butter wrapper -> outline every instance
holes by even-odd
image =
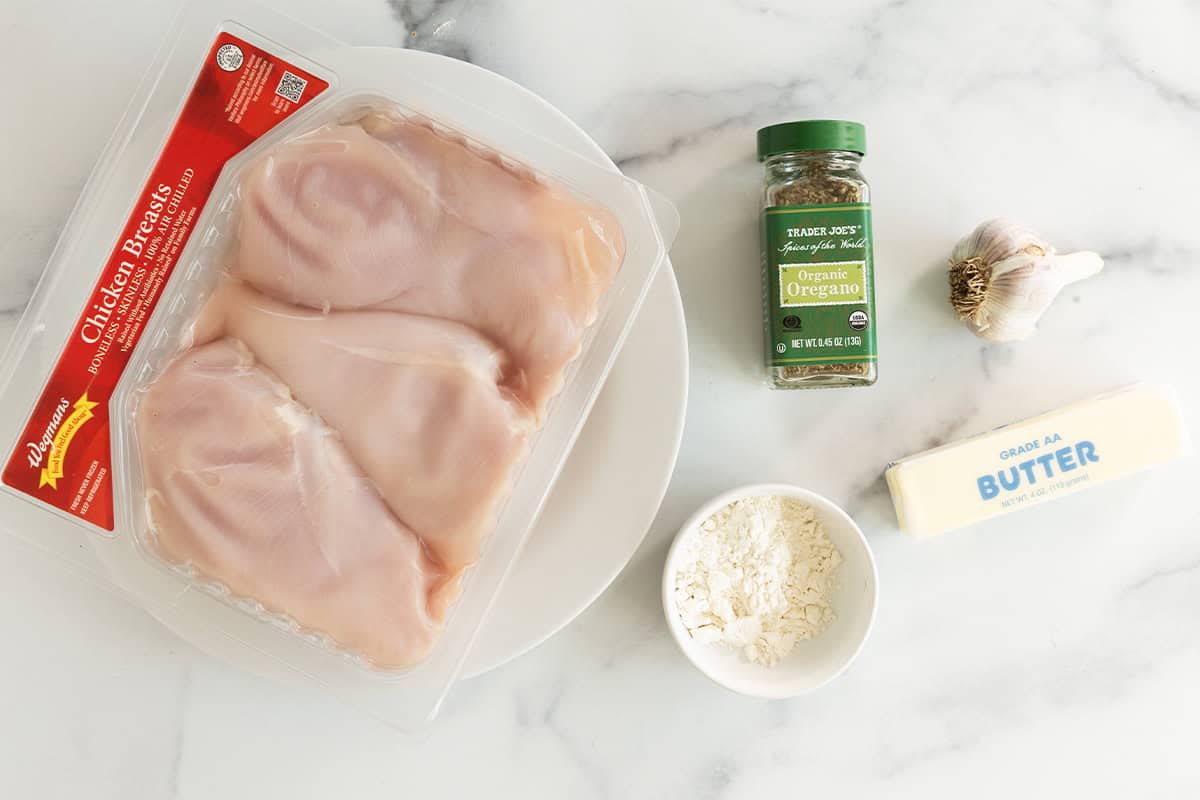
[[[1181,458],[1190,451],[1189,439],[1176,394],[1167,386],[1136,384],[893,462],[885,473],[901,530],[917,538],[928,537],[1042,503]]]

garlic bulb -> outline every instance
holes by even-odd
[[[1026,339],[1034,333],[1038,321],[1062,288],[1099,272],[1103,265],[1101,257],[1092,251],[1061,255],[1025,226],[1007,219],[995,219],[983,223],[956,245],[950,259],[949,279],[951,292],[950,300],[958,315],[977,336],[993,342],[1008,342]]]

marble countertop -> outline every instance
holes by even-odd
[[[182,645],[144,613],[7,541],[1,542],[0,793],[6,797],[148,799],[391,797],[747,798],[772,795],[870,798],[1197,797],[1200,785],[1200,512],[1191,498],[1200,475],[1196,459],[921,545],[898,534],[880,473],[890,459],[1142,378],[1174,383],[1196,428],[1200,381],[1190,344],[1200,290],[1200,237],[1193,189],[1200,172],[1200,77],[1194,57],[1200,10],[1195,2],[1013,2],[983,6],[942,0],[854,0],[833,4],[732,0],[578,3],[309,0],[286,3],[292,14],[355,44],[413,46],[464,58],[521,82],[559,106],[596,137],[628,173],[661,189],[679,205],[684,225],[673,252],[691,337],[691,406],[677,473],[647,541],[617,582],[570,627],[525,657],[456,688],[432,732],[418,740],[401,737],[331,700],[238,673]],[[670,535],[697,504],[730,485],[779,480],[814,488],[846,506],[866,530],[877,555],[882,593],[875,633],[851,671],[821,693],[789,702],[750,701],[712,685],[679,656],[661,618],[657,583]],[[754,129],[772,121],[821,116],[864,120],[871,148],[864,167],[874,186],[882,380],[871,390],[772,394],[758,382],[760,338]],[[73,202],[171,18],[170,3],[65,3],[9,3],[0,22],[0,132],[0,338],[12,331]],[[1097,249],[1108,259],[1102,275],[1066,290],[1030,343],[987,347],[955,324],[944,302],[944,260],[955,240],[983,218],[1003,214],[1030,221],[1062,249]]]

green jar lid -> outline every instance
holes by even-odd
[[[772,125],[758,130],[757,135],[758,160],[762,161],[774,155],[785,152],[839,150],[865,154],[865,128],[861,123],[839,120],[805,120]]]

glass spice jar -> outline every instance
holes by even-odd
[[[872,385],[876,381],[877,363],[869,186],[858,168],[865,153],[865,129],[860,123],[832,120],[812,120],[772,125],[758,131],[758,156],[765,168],[762,216],[762,263],[766,360],[769,385],[782,389]]]

